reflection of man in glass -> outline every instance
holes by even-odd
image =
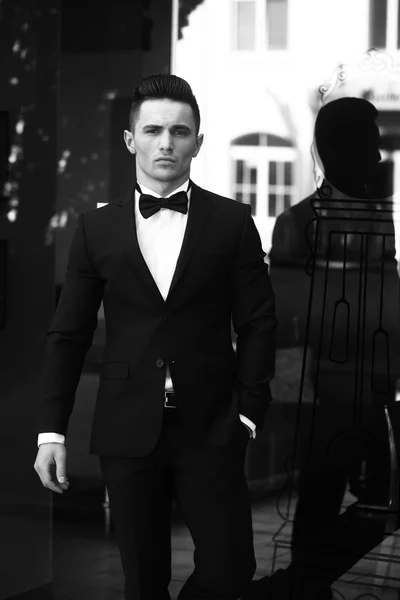
[[[304,436],[301,450],[298,498],[292,532],[292,562],[286,570],[278,570],[270,580],[265,579],[254,586],[255,598],[268,586],[271,598],[282,600],[287,598],[323,600],[332,598],[331,584],[383,540],[385,520],[360,518],[359,504],[387,507],[389,495],[389,457],[384,405],[393,401],[399,369],[399,312],[398,279],[394,257],[393,226],[390,213],[385,223],[382,202],[369,197],[368,184],[381,158],[379,150],[379,130],[376,123],[377,111],[369,102],[356,98],[343,98],[330,102],[321,109],[316,119],[314,140],[320,191],[286,211],[277,219],[270,256],[272,278],[279,308],[280,292],[278,281],[291,276],[291,270],[303,270],[312,247],[316,253],[310,324],[308,330],[303,326],[301,341],[311,347],[314,359],[313,376],[317,409],[313,417],[314,439]],[[299,297],[309,295],[309,284],[304,274],[302,289],[293,289],[292,315],[298,314]],[[348,483],[359,502],[339,516]],[[317,239],[312,199],[319,199],[319,230]],[[304,324],[306,315],[300,315],[300,323]],[[280,326],[285,326],[278,312]]]

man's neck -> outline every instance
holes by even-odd
[[[185,176],[177,180],[171,181],[160,181],[138,176],[137,180],[139,184],[144,186],[150,190],[164,197],[172,193],[183,184],[186,182],[189,177],[189,174],[185,174]]]

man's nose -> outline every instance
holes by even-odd
[[[160,138],[160,150],[171,150],[173,147],[173,142],[172,137],[170,133],[164,133]]]

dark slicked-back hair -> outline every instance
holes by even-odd
[[[133,132],[136,118],[141,105],[144,101],[151,100],[168,99],[189,104],[192,108],[196,129],[196,134],[199,134],[200,122],[200,113],[197,101],[189,84],[183,79],[174,75],[166,74],[153,75],[142,78],[134,91],[129,118],[129,127],[131,132]]]

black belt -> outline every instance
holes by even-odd
[[[177,407],[175,403],[176,398],[176,394],[173,392],[165,392],[164,399],[164,408],[172,409],[176,409]]]

